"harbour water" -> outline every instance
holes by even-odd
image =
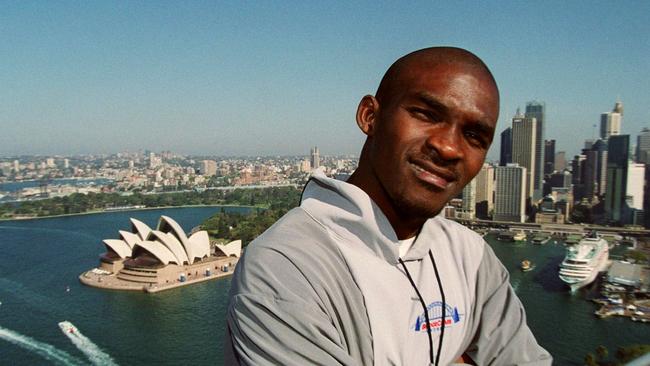
[[[188,230],[219,210],[215,207],[196,207],[109,213],[33,220],[0,222],[0,363],[16,365],[55,364],[88,364],[95,359],[100,364],[139,365],[221,365],[229,278],[211,281],[155,294],[109,291],[87,287],[80,284],[77,278],[80,273],[97,265],[98,257],[104,250],[101,239],[116,238],[118,229],[129,229],[128,217],[135,217],[154,227],[160,214],[170,215]],[[605,345],[613,355],[617,346],[650,342],[650,325],[633,322],[626,318],[597,319],[593,314],[598,305],[585,300],[583,291],[571,294],[558,277],[558,266],[565,254],[565,246],[551,242],[541,246],[528,243],[502,243],[488,236],[488,241],[511,274],[511,282],[527,310],[528,322],[540,343],[552,353],[558,365],[582,365],[585,354],[594,351],[597,346]],[[83,336],[81,342],[63,334],[58,324],[64,321],[72,322]],[[523,272],[518,268],[523,259],[531,260],[536,266],[531,272]],[[229,207],[225,210],[249,210]]]

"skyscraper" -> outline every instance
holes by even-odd
[[[525,191],[526,198],[533,198],[534,192],[534,173],[536,170],[536,164],[538,160],[536,157],[537,123],[535,117],[527,117],[521,114],[518,109],[516,116],[512,118],[512,162],[526,168],[527,173]]]
[[[601,113],[600,136],[603,139],[607,139],[611,136],[619,135],[621,130],[621,126],[623,114],[623,107],[622,102],[616,102],[612,112]]]
[[[644,127],[637,137],[636,156],[636,162],[646,164],[650,164],[650,129]]]
[[[479,218],[486,219],[494,207],[494,168],[492,165],[485,163],[475,178],[476,182],[476,216]]]
[[[510,163],[512,163],[512,128],[508,127],[501,134],[500,158],[499,166],[505,166]]]
[[[463,189],[462,193],[462,197],[463,219],[474,219],[476,212],[476,179],[472,179]]]
[[[317,146],[315,146],[315,147],[311,149],[311,167],[312,169],[316,169],[320,167],[320,159],[319,150]]]
[[[533,200],[538,201],[542,196],[543,183],[544,161],[545,161],[544,154],[545,122],[546,124],[545,113],[545,103],[536,101],[531,101],[526,104],[526,109],[525,116],[528,118],[535,118],[537,123],[536,127],[535,146],[535,158],[534,173],[530,175],[534,178],[533,186],[534,188]]]
[[[611,135],[608,142],[607,175],[605,209],[608,219],[617,222],[623,222],[625,213],[627,180],[628,171],[629,149],[629,135]]]
[[[544,174],[547,175],[553,173],[555,169],[555,146],[556,140],[545,140],[544,163]]]
[[[504,167],[500,166],[495,169],[496,187],[495,202],[494,221],[525,222],[525,205],[526,197],[525,193],[526,181],[526,168],[518,166],[517,164],[509,164]]]

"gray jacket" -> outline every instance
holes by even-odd
[[[238,264],[232,283],[228,313],[228,333],[226,344],[226,365],[430,365],[430,352],[437,354],[442,320],[445,325],[439,365],[449,365],[465,352],[479,365],[550,365],[553,359],[536,341],[526,323],[524,310],[509,283],[507,271],[481,237],[467,228],[439,216],[428,220],[403,260],[427,307],[433,338],[433,348],[429,343],[425,313],[418,297],[398,259],[398,240],[388,220],[370,198],[358,187],[317,174],[306,186],[300,207],[292,210],[252,243]],[[441,319],[443,305],[429,251],[433,253],[445,298],[445,320]]]

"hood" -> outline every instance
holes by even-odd
[[[395,232],[390,223],[379,207],[365,192],[355,185],[326,177],[320,170],[315,170],[304,190],[300,206],[315,220],[325,227],[329,232],[350,245],[364,245],[377,256],[394,265],[398,263],[399,253],[398,254],[399,241]],[[418,237],[413,245],[403,260],[407,261],[421,259],[428,253],[429,245]],[[425,223],[426,227],[432,220],[429,220]]]

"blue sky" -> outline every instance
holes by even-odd
[[[170,150],[184,154],[247,155],[307,154],[310,146],[319,145],[322,154],[358,153],[364,138],[353,120],[357,104],[362,95],[374,92],[385,69],[398,57],[413,50],[434,45],[449,45],[467,48],[483,58],[493,72],[501,90],[501,113],[497,133],[507,127],[517,107],[533,99],[547,102],[547,138],[557,139],[557,149],[576,154],[586,139],[592,137],[601,112],[610,111],[618,97],[625,106],[623,132],[635,136],[644,127],[650,127],[650,22],[650,1],[597,2],[454,2],[444,5],[439,2],[361,2],[349,3],[170,1],[143,2],[75,1],[2,1],[0,9],[0,155],[102,153],[144,150]],[[498,140],[489,157],[498,158]]]

